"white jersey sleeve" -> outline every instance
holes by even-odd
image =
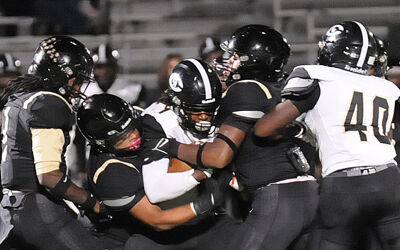
[[[172,199],[177,197],[185,193],[193,188],[199,184],[192,175],[194,171],[193,169],[182,172],[172,173],[168,173],[169,161],[168,157],[157,161],[153,161],[148,164],[143,165],[142,170],[143,179],[145,192],[147,196],[152,203],[156,203]]]

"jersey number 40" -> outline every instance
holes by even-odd
[[[361,92],[354,91],[350,107],[347,113],[346,118],[344,123],[345,131],[358,131],[361,141],[367,141],[367,136],[365,132],[367,131],[367,126],[363,125],[364,111],[363,93]],[[376,96],[373,101],[373,105],[372,120],[371,126],[373,127],[373,131],[374,135],[379,142],[386,144],[390,144],[389,138],[387,136],[386,127],[388,119],[388,114],[389,106],[387,100],[381,97]],[[355,114],[356,116],[355,123],[352,124],[352,119]],[[380,118],[380,113],[383,114]],[[384,132],[381,135],[380,131]],[[383,112],[378,111],[383,110]]]

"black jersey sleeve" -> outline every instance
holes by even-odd
[[[137,204],[145,195],[143,184],[142,177],[138,169],[132,164],[127,162],[116,160],[109,160],[103,164],[103,166],[97,170],[93,177],[93,181],[95,186],[95,192],[99,199],[112,211],[118,211],[129,210]]]
[[[279,92],[272,89],[257,81],[240,81],[230,86],[224,94],[222,107],[223,123],[240,129],[246,132],[253,126],[256,121],[269,111],[279,102],[280,98]]]
[[[161,126],[154,117],[148,114],[145,115],[141,117],[143,130],[143,137],[147,139],[164,138],[166,138],[167,137],[162,127]]]
[[[302,114],[315,106],[320,96],[319,79],[312,79],[306,69],[300,66],[295,68],[286,81],[285,86],[281,93],[282,98],[290,100],[296,107]]]
[[[398,99],[395,103],[395,108],[394,113],[393,120],[392,122],[394,123],[398,123],[396,124],[400,123],[400,99]]]
[[[73,112],[71,108],[68,103],[59,96],[46,94],[38,95],[27,108],[29,108],[30,117],[28,121],[28,125],[33,128],[60,128],[64,130],[69,130],[72,126],[75,121],[75,117]]]
[[[300,66],[296,67],[286,80],[285,86],[281,93],[282,97],[283,98],[290,99],[307,95],[314,91],[314,90],[318,85],[318,80],[316,79],[312,79],[306,69]]]

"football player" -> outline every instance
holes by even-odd
[[[88,97],[95,94],[106,93],[112,94],[118,96],[133,105],[144,107],[146,106],[145,101],[145,93],[146,91],[143,85],[132,80],[125,80],[118,77],[119,64],[120,54],[118,50],[114,49],[108,44],[101,44],[92,50],[92,56],[94,63],[94,77],[96,81],[94,84],[90,84],[85,92]]]
[[[276,140],[264,140],[254,136],[252,128],[256,120],[280,102],[280,91],[282,86],[284,69],[290,54],[290,47],[280,33],[269,27],[262,25],[246,25],[236,30],[228,40],[221,44],[221,48],[230,54],[229,66],[226,70],[228,88],[223,95],[223,100],[221,106],[221,116],[222,124],[213,142],[208,142],[201,145],[194,145],[182,144],[172,140],[161,148],[167,151],[173,156],[201,167],[223,168],[233,161],[237,179],[251,198],[251,211],[244,222],[233,236],[228,249],[286,249],[291,243],[312,221],[316,212],[318,197],[317,184],[312,176],[307,175],[309,164],[298,146],[301,142],[296,140],[292,135],[286,134],[284,138]]]
[[[223,51],[220,47],[220,40],[214,37],[206,37],[200,45],[199,50],[199,55],[200,59],[211,66],[213,66],[214,60],[215,60],[221,57],[223,53]]]
[[[162,210],[160,206],[153,204],[146,194],[144,186],[146,186],[146,179],[142,180],[142,167],[143,159],[139,154],[142,142],[142,127],[138,113],[127,103],[116,96],[108,94],[98,94],[90,97],[84,101],[77,114],[77,121],[79,128],[91,145],[88,172],[89,184],[94,193],[113,214],[121,212],[134,217],[158,230],[167,230],[182,224],[210,210],[219,199],[214,189],[206,189],[204,193],[195,200],[182,204],[171,209]],[[152,160],[151,154],[146,154],[144,164]],[[135,237],[135,248],[144,249],[137,240]],[[209,183],[213,183],[211,179]]]
[[[99,212],[99,202],[91,193],[75,185],[66,174],[66,167],[64,153],[69,141],[68,133],[75,121],[71,100],[81,96],[80,87],[85,82],[92,81],[93,62],[88,49],[81,43],[72,37],[64,36],[53,36],[41,41],[35,53],[27,74],[11,81],[2,96],[0,104],[3,111],[2,126],[2,155],[1,170],[3,194],[1,220],[6,223],[1,236],[1,241],[12,227],[12,243],[23,249],[101,249],[105,247],[92,236],[77,220],[73,219],[65,209],[63,199],[67,199],[90,211]]]
[[[289,77],[281,95],[288,99],[275,107],[272,111],[261,118],[255,126],[255,134],[259,136],[268,136],[274,133],[275,129],[286,124],[301,114],[306,113],[305,122],[317,136],[322,164],[322,177],[320,191],[320,213],[324,229],[320,249],[353,249],[363,229],[369,226],[376,233],[380,241],[395,249],[400,248],[400,173],[395,161],[395,150],[388,137],[388,133],[395,110],[395,104],[400,95],[400,90],[392,83],[382,78],[370,76],[370,72],[378,55],[376,41],[372,33],[361,23],[354,21],[346,21],[332,26],[323,37],[320,43],[317,61],[319,65],[297,66]]]
[[[222,92],[222,86],[216,74],[211,67],[201,60],[187,58],[174,67],[170,76],[168,89],[159,102],[155,102],[142,113],[145,139],[164,138],[173,138],[182,143],[200,144],[206,142],[212,141],[217,131],[217,114],[221,100]],[[143,165],[143,174],[145,190],[150,200],[155,203],[159,203],[163,207],[172,207],[195,200],[200,194],[200,190],[203,188],[199,181],[211,176],[211,169],[193,169],[189,166],[181,163],[182,169],[177,169],[177,159],[172,159],[173,164],[169,167],[169,158],[162,158]],[[196,247],[202,249],[222,249],[226,243],[229,235],[228,231],[234,222],[230,217],[224,214],[215,215],[209,214],[196,222],[186,226],[188,232],[179,236],[178,240],[192,242],[197,241]],[[229,173],[218,173],[220,179],[229,178]]]

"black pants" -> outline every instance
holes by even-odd
[[[221,214],[222,215],[209,216],[195,224],[191,225],[183,225],[171,230],[166,231],[156,232],[151,236],[147,235],[136,234],[130,237],[126,243],[124,249],[157,250],[174,250],[183,249],[187,250],[191,249],[202,250],[215,250],[228,249],[226,247],[230,240],[234,231],[236,230],[237,222],[227,215]]]
[[[10,244],[18,249],[47,249],[51,250],[72,249],[105,249],[101,242],[96,240],[96,238],[76,220],[62,205],[52,201],[46,196],[36,193],[31,193],[26,195],[24,200],[20,206],[13,208],[9,208],[12,217],[11,222],[14,226],[11,236]],[[10,199],[14,198],[11,195]]]
[[[231,245],[226,249],[255,250],[265,249],[278,250],[284,250],[301,234],[310,226],[316,215],[318,204],[318,184],[314,181],[305,181],[283,184],[266,186],[258,189],[255,193],[250,212],[244,223],[242,223],[230,241]]]
[[[377,236],[381,242],[388,245],[393,249],[400,249],[400,175],[397,167],[392,167],[374,174],[361,176],[345,177],[326,177],[322,179],[320,189],[320,212],[323,229],[321,238],[320,249],[328,250],[333,249],[354,249],[361,236],[359,232],[365,232],[365,229],[369,227]]]

